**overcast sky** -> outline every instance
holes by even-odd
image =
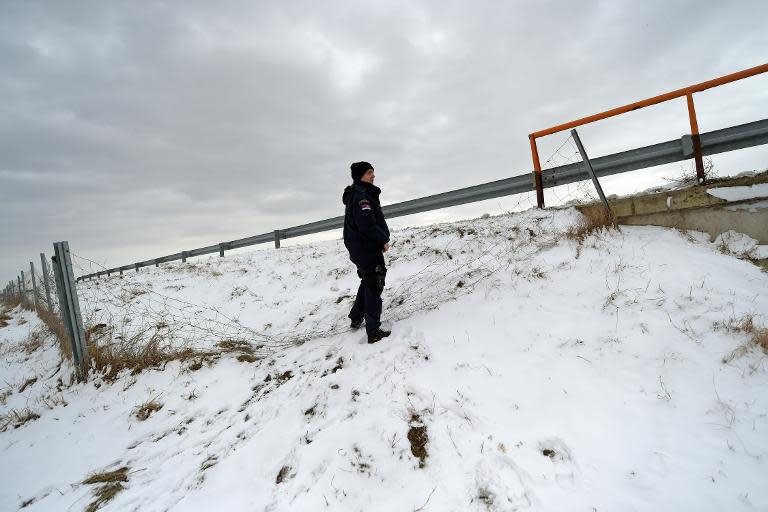
[[[143,2],[6,0],[0,3],[0,279],[3,285],[58,240],[68,240],[74,252],[110,267],[342,214],[340,198],[352,161],[367,160],[374,164],[384,204],[530,172],[529,132],[768,61],[768,1],[574,1],[295,2],[215,1]],[[581,129],[587,148],[594,156],[679,137],[688,131],[684,99]],[[763,75],[695,96],[700,126],[705,131],[768,117],[768,76]],[[712,159],[722,174],[768,167],[766,146]],[[659,182],[660,171],[635,173],[609,182],[607,193]],[[558,134],[542,142],[543,156],[563,140]],[[434,219],[468,214],[460,208],[443,211]],[[512,203],[494,200],[491,213]]]

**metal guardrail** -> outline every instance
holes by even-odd
[[[383,211],[388,218],[403,216],[474,202],[537,190],[530,173],[513,177],[384,206]],[[190,257],[219,253],[222,257],[225,251],[274,241],[276,247],[280,247],[280,240],[343,228],[344,216],[339,216],[306,224],[181,252],[80,276],[78,280],[104,276],[173,261],[185,261]],[[597,177],[602,177],[690,159],[694,158],[694,142],[691,135],[685,135],[681,138],[601,157],[590,159]],[[701,152],[705,156],[764,144],[768,144],[768,119],[762,120],[700,134]],[[541,171],[544,189],[588,179],[582,163],[573,163]]]
[[[686,97],[693,155],[697,172],[697,182],[702,185],[705,179],[704,170],[703,155],[697,118],[694,103],[693,94],[726,84],[768,72],[768,63],[760,65],[676,90],[578,119],[529,134],[529,139],[534,170],[534,181],[536,185],[538,207],[542,208],[544,204],[544,191],[542,171],[536,142],[537,138],[549,135],[611,117],[628,113],[646,107],[682,97]]]

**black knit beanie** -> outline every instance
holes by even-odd
[[[351,163],[351,176],[354,181],[359,181],[363,176],[369,169],[373,169],[373,167],[370,163],[363,161],[359,162]]]

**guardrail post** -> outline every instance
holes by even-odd
[[[275,248],[278,249],[280,248],[280,230],[275,230],[274,233],[274,240]]]
[[[693,141],[694,156],[697,174],[697,180],[699,184],[704,184],[705,179],[701,143],[692,92],[688,92],[686,95],[692,141]]]
[[[537,197],[537,204],[538,208],[544,208],[544,196],[543,189],[542,172],[535,136],[530,133],[529,138],[531,149],[534,168],[533,176]]]
[[[77,371],[78,380],[82,381],[86,378],[87,349],[75,281],[72,268],[70,252],[67,241],[54,243],[54,270],[57,280],[60,302],[60,309],[69,333],[73,356]]]
[[[50,292],[49,273],[46,259],[44,253],[40,253],[41,261],[42,278],[45,290],[48,309],[49,312],[53,312],[53,305]]]

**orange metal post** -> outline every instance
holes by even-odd
[[[532,155],[534,166],[534,178],[537,194],[537,202],[539,207],[544,207],[543,185],[541,169],[536,143],[536,138],[541,137],[625,113],[680,97],[686,96],[697,172],[698,183],[703,183],[705,178],[699,133],[692,94],[711,88],[763,73],[768,72],[768,63],[760,65],[677,90],[609,110],[529,134]]]
[[[697,173],[697,180],[699,184],[704,183],[705,178],[704,173],[704,169],[699,132],[692,92],[686,95],[692,139],[694,150],[694,156]]]
[[[544,208],[544,199],[541,167],[536,142],[535,137],[532,133],[529,137],[534,168],[533,176],[537,195],[537,204],[539,208]]]
[[[582,118],[533,133],[533,137],[540,137],[548,135],[614,116],[673,99],[752,76],[763,73],[768,72],[768,63],[761,65],[677,90],[596,114]]]

